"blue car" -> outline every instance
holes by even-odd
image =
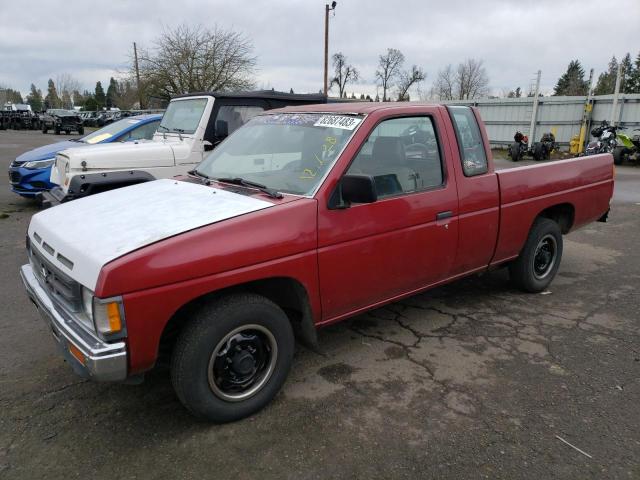
[[[74,139],[43,146],[27,152],[17,157],[10,166],[9,174],[12,191],[26,198],[33,198],[40,192],[49,190],[56,185],[50,182],[50,172],[57,153],[68,148],[87,147],[91,145],[115,142],[122,142],[146,139],[152,139],[163,115],[157,114],[146,114],[126,118],[110,124],[79,139]]]

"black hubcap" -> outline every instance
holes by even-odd
[[[534,273],[537,278],[544,278],[551,270],[555,262],[556,246],[555,238],[550,235],[548,235],[541,240],[536,249],[533,262]]]
[[[209,363],[209,384],[216,395],[226,400],[233,401],[242,400],[251,396],[262,387],[271,374],[277,353],[275,340],[269,331],[258,326],[248,326],[247,328],[236,329],[224,338],[215,349]]]

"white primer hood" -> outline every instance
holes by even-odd
[[[119,257],[150,244],[193,229],[273,206],[270,202],[203,185],[167,179],[163,179],[114,190],[76,200],[45,210],[34,215],[29,226],[28,233],[31,243],[41,252],[44,257],[86,287],[94,291],[100,271],[105,264]],[[58,254],[74,263],[71,269],[57,258]],[[54,251],[52,255],[37,240],[34,233]]]

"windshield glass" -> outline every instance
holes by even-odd
[[[170,102],[161,122],[158,132],[171,132],[191,134],[194,133],[200,121],[208,100],[207,98],[194,98],[190,99],[179,100]]]
[[[79,140],[81,142],[91,144],[97,143],[105,140],[119,134],[124,130],[140,122],[139,120],[131,119],[123,119],[115,122],[95,131]]]
[[[312,194],[335,161],[340,152],[362,120],[361,116],[312,113],[285,113],[257,116],[230,136],[208,155],[198,167],[197,172],[212,178],[240,178],[259,183],[281,192],[308,195]]]

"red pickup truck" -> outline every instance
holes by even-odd
[[[476,110],[467,107],[400,103],[352,103],[284,108],[257,116],[223,142],[189,176],[154,181],[85,198],[35,214],[28,229],[27,245],[30,262],[20,270],[27,290],[53,332],[65,358],[79,374],[100,381],[138,381],[146,371],[166,360],[170,366],[172,382],[181,401],[193,414],[220,423],[251,415],[269,402],[283,385],[292,361],[296,335],[302,341],[316,343],[316,329],[432,287],[496,267],[508,266],[513,282],[525,292],[543,291],[559,269],[563,245],[562,235],[595,220],[606,220],[614,183],[613,156],[606,154],[495,171],[484,126]]]

